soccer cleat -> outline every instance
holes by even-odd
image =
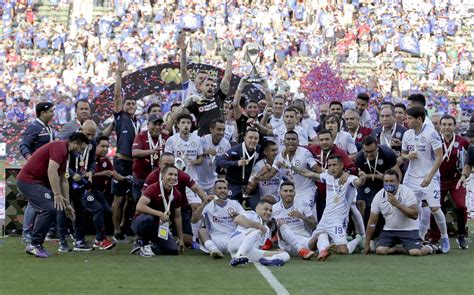
[[[49,257],[49,253],[41,246],[36,246],[29,244],[26,248],[25,250],[27,254],[34,255],[37,257],[42,258],[47,258]]]
[[[326,248],[320,251],[319,255],[318,256],[318,260],[322,262],[327,260],[330,256],[335,254],[336,249],[336,245],[335,244],[331,244]]]
[[[272,248],[273,244],[272,240],[268,239],[264,242],[266,243],[260,248],[263,250],[268,250]]]
[[[126,236],[122,233],[115,233],[113,237],[113,241],[118,244],[125,244],[129,242]]]
[[[283,260],[279,259],[271,259],[263,257],[259,261],[260,264],[266,266],[282,266],[286,263]]]
[[[59,242],[58,251],[58,252],[63,253],[67,253],[71,251],[71,249],[70,249],[66,240],[63,240]]]
[[[446,254],[450,251],[450,243],[449,238],[442,238],[441,241],[441,248],[440,246],[441,253]]]
[[[302,256],[302,259],[306,260],[310,260],[314,254],[314,252],[306,248],[302,248],[299,252],[298,250],[298,254],[301,258]]]
[[[356,237],[357,241],[358,239],[358,244],[357,246],[361,252],[362,251],[365,249],[365,236],[363,236],[359,234],[357,234]]]
[[[224,257],[223,253],[220,250],[216,249],[210,252],[210,256],[216,259],[219,259]]]
[[[154,252],[152,250],[151,245],[146,245],[140,248],[140,256],[145,257],[151,257],[155,256]]]
[[[195,241],[193,241],[190,247],[190,249],[195,250],[199,250],[201,247],[200,243],[199,243]]]
[[[135,240],[133,244],[132,248],[130,252],[130,254],[134,254],[138,252],[142,248],[144,243],[143,242],[142,240]]]
[[[232,258],[230,262],[230,266],[235,267],[239,266],[240,265],[244,265],[248,263],[249,261],[250,260],[246,257],[242,256],[238,257],[236,257]]]
[[[426,242],[423,242],[423,245],[431,249],[430,255],[431,254],[437,254],[439,250],[438,246],[437,245],[432,243],[428,241],[424,241]]]
[[[73,250],[75,251],[79,251],[83,252],[92,251],[94,248],[90,246],[84,241],[76,241],[75,243],[74,241],[74,246]]]
[[[457,239],[456,240],[457,244],[458,244],[460,249],[465,249],[469,248],[468,242],[467,241],[464,235],[458,235]]]
[[[99,241],[95,240],[93,246],[95,248],[99,248],[101,250],[107,250],[113,248],[115,245],[116,244],[110,241],[105,238],[101,241]]]

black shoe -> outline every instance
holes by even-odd
[[[467,241],[464,235],[458,235],[457,239],[456,240],[457,244],[458,243],[460,249],[467,249],[469,246]]]
[[[113,241],[118,244],[125,244],[129,242],[125,234],[121,233],[115,233],[113,237]]]
[[[56,231],[51,231],[49,232],[48,232],[46,236],[45,241],[59,241],[59,239]]]
[[[91,251],[95,249],[89,245],[84,241],[76,241],[75,243],[74,241],[74,246],[73,250],[76,251]]]
[[[140,252],[141,247],[145,246],[144,245],[144,244],[142,240],[135,240],[133,244],[132,248],[130,252],[130,254],[134,254],[138,252],[139,250]]]

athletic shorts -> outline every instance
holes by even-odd
[[[440,207],[440,182],[439,177],[435,176],[427,187],[421,187],[420,185],[424,178],[406,177],[403,184],[411,189],[419,202],[424,200],[428,203],[429,207]]]
[[[378,190],[373,189],[368,187],[364,187],[366,188],[357,191],[357,198],[356,196],[357,201],[365,201],[366,205],[370,207],[373,200],[378,191]]]
[[[223,254],[227,254],[229,253],[228,248],[229,239],[228,235],[227,237],[216,236],[218,237],[211,237],[211,239],[215,245]]]
[[[131,195],[132,191],[132,184],[127,181],[118,181],[114,179],[112,185],[112,194],[116,196],[122,196]],[[133,171],[132,167],[134,162],[116,158],[114,158],[113,163],[115,171],[119,174],[123,176],[127,176],[132,175]]]
[[[422,249],[422,241],[419,235],[419,230],[398,231],[394,230],[382,230],[380,234],[379,240],[377,246],[378,247],[389,247],[389,248],[393,247],[397,244],[402,244],[403,248],[407,250],[416,249]]]
[[[336,220],[326,221],[322,220],[317,226],[312,236],[318,236],[323,233],[327,233],[329,237],[331,242],[335,243],[337,245],[347,245],[347,237],[346,233],[347,229],[347,218],[342,220]]]

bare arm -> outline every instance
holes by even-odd
[[[434,151],[435,155],[435,162],[431,168],[430,172],[429,173],[422,182],[421,185],[421,187],[426,187],[430,184],[432,179],[435,174],[439,169],[440,165],[442,164],[443,152],[442,148],[439,148]]]
[[[202,203],[206,203],[206,201],[208,198],[208,196],[206,192],[196,183],[190,188],[193,192],[199,196],[199,198],[204,202]]]
[[[360,171],[359,174],[359,178],[355,179],[353,183],[356,188],[360,188],[361,187],[365,184],[366,180],[366,174],[364,172]]]
[[[313,172],[307,169],[294,166],[291,167],[291,168],[294,172],[307,178],[309,178],[313,180],[320,181],[320,174],[315,172]]]
[[[122,109],[122,96],[121,92],[122,86],[122,75],[124,71],[124,59],[121,57],[119,57],[117,66],[116,66],[115,70],[115,74],[114,95],[114,111],[115,113],[119,113]]]
[[[242,92],[246,84],[245,77],[242,77],[240,81],[234,96],[234,99],[232,104],[234,113],[234,119],[237,120],[241,117],[242,113],[242,109],[240,105],[241,95],[242,97]]]
[[[102,135],[105,136],[110,137],[111,134],[114,129],[115,122],[113,121],[112,123],[107,126],[107,127],[102,130]]]
[[[182,208],[175,208],[174,211],[174,222],[180,244],[184,245],[184,240],[182,224],[181,209]]]
[[[163,212],[153,209],[152,208],[148,206],[151,200],[146,197],[142,196],[139,200],[136,207],[136,210],[141,213],[149,214],[160,218],[160,220],[164,221],[168,220],[168,216],[163,213]]]
[[[263,232],[267,231],[264,225],[254,221],[248,219],[244,216],[240,214],[241,215],[236,216],[234,220],[235,223],[243,227],[248,228],[253,228],[261,230]]]
[[[187,70],[187,47],[186,38],[186,34],[183,30],[183,32],[181,32],[178,38],[178,47],[180,50],[180,62],[181,82],[183,83],[189,81],[189,74]]]
[[[228,95],[230,88],[230,84],[232,76],[233,62],[233,55],[228,55],[227,57],[226,66],[223,78],[220,84],[220,88],[223,93],[227,95]]]
[[[66,208],[65,199],[65,198],[62,192],[62,186],[60,180],[59,173],[58,175],[58,170],[60,166],[58,163],[52,160],[49,160],[48,169],[47,171],[50,184],[52,190],[54,195],[54,204],[55,208],[62,211]]]
[[[202,165],[204,161],[204,157],[203,155],[199,155],[196,160],[191,160],[189,163],[192,165]]]
[[[379,217],[379,213],[375,213],[371,212],[368,222],[366,230],[365,245],[365,251],[364,249],[365,254],[368,254],[370,251],[370,241],[371,241],[377,225]]]
[[[202,218],[202,214],[204,207],[210,202],[202,202],[197,208],[193,210],[192,216],[191,219],[191,223],[195,223],[199,222]]]

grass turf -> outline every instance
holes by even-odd
[[[46,248],[55,255],[47,259],[39,259],[26,254],[19,238],[6,238],[0,240],[0,262],[1,294],[47,293],[52,294],[102,294],[106,293],[125,294],[134,292],[141,294],[274,294],[273,290],[252,264],[237,268],[232,268],[228,265],[229,257],[219,260],[214,260],[197,251],[187,250],[184,256],[144,258],[128,255],[129,245],[120,245],[109,251],[94,251],[87,253],[56,254],[56,244],[46,243]],[[431,294],[472,294],[473,286],[474,255],[472,249],[459,250],[452,239],[453,250],[447,255],[439,255],[423,257],[362,255],[338,256],[331,257],[327,262],[303,261],[296,257],[283,267],[269,269],[291,294]]]

